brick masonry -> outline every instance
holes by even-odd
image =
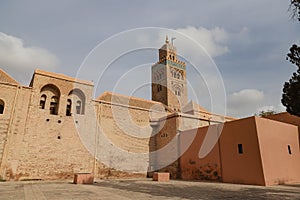
[[[38,179],[60,179],[73,177],[74,173],[93,173],[95,178],[147,176],[147,172],[158,171],[169,171],[172,178],[179,178],[178,158],[182,149],[178,149],[178,135],[183,131],[196,128],[218,122],[229,121],[234,119],[212,114],[191,101],[182,111],[178,106],[187,102],[186,73],[177,70],[176,73],[181,73],[181,78],[174,80],[174,68],[172,72],[168,61],[164,65],[169,67],[162,78],[167,80],[165,91],[158,94],[153,94],[154,101],[120,95],[109,92],[104,93],[97,98],[93,99],[94,86],[92,82],[77,79],[60,74],[53,73],[36,69],[29,86],[22,86],[0,69],[0,99],[5,105],[4,113],[0,115],[0,179],[11,180]],[[178,61],[173,47],[165,44],[160,51],[160,56],[166,56],[178,65],[185,67],[185,63]],[[180,85],[180,89],[172,86],[173,82]],[[176,90],[180,100],[173,94]],[[159,72],[154,70],[152,76]],[[159,100],[164,96],[165,100]]]
[[[0,171],[1,179],[12,180],[35,179],[59,179],[73,177],[74,173],[93,172],[96,178],[139,176],[146,176],[148,169],[169,165],[164,162],[166,156],[170,166],[166,168],[171,170],[171,177],[176,177],[176,154],[172,153],[163,155],[149,156],[149,152],[153,152],[164,147],[175,137],[178,131],[208,124],[207,119],[198,117],[190,118],[183,114],[179,115],[174,113],[161,103],[157,102],[110,93],[104,93],[96,99],[92,99],[94,87],[92,83],[78,80],[59,74],[36,70],[29,87],[19,85],[7,78],[0,84],[1,90],[0,99],[5,102],[5,111],[0,117],[0,152],[1,160]],[[59,89],[59,101],[57,115],[50,114],[50,100],[46,101],[45,109],[39,109],[41,93],[47,85]],[[72,116],[66,116],[67,99],[71,98],[69,93],[75,88],[84,94],[84,114],[77,114],[73,107]],[[124,156],[124,150],[128,153],[141,154],[138,161],[133,162],[130,156]],[[108,148],[108,141],[122,150],[118,152],[112,151]],[[163,120],[159,118],[161,110],[167,118]],[[133,168],[138,169],[138,173],[129,170]],[[176,151],[176,145],[170,148]],[[53,94],[50,90],[48,94]],[[120,168],[125,170],[115,170]],[[108,162],[100,162],[104,160]]]

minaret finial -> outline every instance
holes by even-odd
[[[167,43],[169,43],[168,36],[167,34],[166,37],[165,43],[169,44]]]

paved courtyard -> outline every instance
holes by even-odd
[[[242,185],[219,183],[193,182],[181,181],[159,182],[154,182],[149,179],[137,179],[133,180],[100,180],[93,185],[76,185],[71,183],[71,181],[31,181],[9,182],[0,182],[0,200],[5,199],[26,199],[30,200],[41,199],[59,199],[63,200],[74,199],[102,199],[106,200],[125,199],[144,199],[209,199],[266,199],[270,200],[277,199],[300,199],[300,185],[278,186],[265,187]]]

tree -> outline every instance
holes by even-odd
[[[293,75],[289,81],[290,82],[285,82],[283,89],[282,99],[281,100],[282,104],[286,107],[286,111],[293,115],[299,116],[300,118],[300,47],[295,44],[294,43],[290,49],[290,51],[287,55],[287,60],[298,67],[297,72],[294,72]],[[300,0],[291,0],[290,9],[292,12],[292,18],[297,18],[300,22]]]
[[[290,10],[292,14],[292,18],[295,19],[297,18],[300,22],[300,0],[290,0],[291,4],[290,2],[290,6],[289,10]]]
[[[257,114],[255,114],[256,116],[265,117],[267,116],[276,114],[277,112],[273,110],[268,110],[266,111],[262,110]]]
[[[281,99],[282,104],[286,107],[286,111],[293,115],[299,116],[300,118],[300,77],[299,70],[298,68],[297,72],[293,73],[293,75],[289,82],[285,82],[283,90],[282,101]]]

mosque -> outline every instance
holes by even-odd
[[[177,57],[176,47],[166,39],[165,43],[158,51],[158,62],[151,67],[152,85],[152,101],[110,92],[105,92],[93,100],[94,83],[89,81],[82,80],[59,74],[36,69],[28,86],[23,86],[0,69],[0,180],[47,180],[71,178],[76,173],[91,173],[97,178],[151,177],[153,172],[169,172],[172,179],[219,181],[224,182],[263,185],[269,185],[300,182],[300,156],[298,127],[300,123],[299,118],[283,113],[266,118],[252,117],[241,119],[211,113],[193,101],[188,101],[186,71],[186,64]]]

